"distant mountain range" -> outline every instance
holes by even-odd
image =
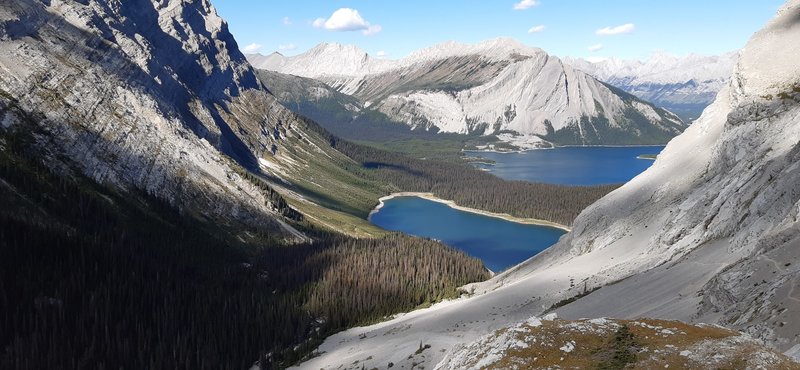
[[[704,108],[712,102],[720,90],[728,82],[739,52],[730,52],[716,56],[704,56],[693,54],[685,56],[675,56],[663,53],[656,53],[645,61],[635,60],[608,59],[600,61],[593,61],[577,58],[565,58],[565,62],[603,81],[677,114],[685,121],[690,122],[698,117]]]
[[[471,45],[449,42],[418,51],[400,60],[375,59],[357,47],[334,44],[321,44],[305,53],[290,58],[277,53],[269,55],[247,55],[250,62],[257,68],[319,80],[341,93],[355,97],[370,111],[381,113],[393,121],[403,123],[415,129],[466,134],[499,135],[509,141],[519,142],[520,137],[534,138],[532,146],[609,144],[651,144],[664,143],[687,127],[676,115],[599,81],[537,48],[528,47],[506,37]],[[272,91],[280,96],[282,91]]]
[[[393,121],[381,112],[364,108],[365,104],[355,97],[342,93],[322,82],[311,78],[295,76],[262,69],[257,71],[258,77],[284,106],[323,125],[327,130],[343,138],[355,140],[378,141],[406,138],[429,138],[436,133],[422,130],[410,130],[407,125]]]

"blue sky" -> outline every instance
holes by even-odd
[[[334,42],[357,45],[372,55],[382,52],[389,58],[400,58],[415,50],[449,40],[471,43],[498,37],[511,37],[527,45],[540,47],[557,56],[644,58],[656,51],[679,55],[690,53],[713,55],[741,48],[750,36],[772,17],[783,1],[779,0],[672,0],[668,1],[632,0],[462,0],[458,1],[318,0],[211,0],[227,21],[241,48],[266,54],[279,50],[286,55],[298,54],[322,42]]]

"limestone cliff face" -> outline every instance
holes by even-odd
[[[728,86],[722,90],[715,101],[687,131],[669,143],[652,168],[584,211],[577,219],[573,231],[545,255],[532,259],[531,264],[560,264],[579,256],[615,253],[617,258],[601,267],[587,281],[603,284],[621,279],[625,280],[569,305],[559,313],[579,317],[596,315],[629,316],[647,315],[719,323],[745,331],[773,343],[782,350],[787,350],[800,337],[800,326],[791,319],[800,313],[798,281],[800,194],[800,91],[800,67],[797,49],[786,46],[800,42],[800,1],[791,0],[764,29],[755,34],[742,51]],[[621,306],[618,302],[638,302],[644,291],[635,287],[647,285],[661,293],[645,304]],[[673,292],[671,286],[685,284]]]
[[[213,216],[235,217],[256,222],[268,222],[271,205],[260,191],[238,176],[230,158],[247,168],[258,169],[258,158],[279,152],[296,119],[260,83],[238,48],[225,23],[207,0],[184,1],[176,0],[16,0],[0,4],[0,98],[5,106],[14,105],[33,117],[38,127],[37,142],[48,150],[53,167],[59,167],[63,157],[77,164],[82,172],[98,181],[120,187],[140,189],[165,199],[180,207],[199,206],[203,212]],[[3,110],[7,127],[12,125],[11,111]]]

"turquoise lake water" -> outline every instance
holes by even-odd
[[[493,165],[473,164],[477,167],[484,169],[497,176],[509,180],[517,180],[567,185],[589,185],[625,183],[652,165],[652,160],[638,159],[637,156],[645,154],[659,154],[664,146],[632,146],[630,147],[566,147],[528,151],[519,153],[465,152],[468,156],[488,159],[497,162]]]
[[[398,231],[417,236],[436,239],[483,261],[487,268],[495,272],[500,272],[533,256],[556,243],[564,231],[559,229],[535,225],[522,224],[454,209],[444,204],[415,197],[398,197],[387,201],[381,209],[370,218],[372,223],[385,229]],[[497,162],[491,166],[475,164],[504,179],[571,185],[588,185],[622,183],[628,181],[649,167],[654,161],[636,158],[644,154],[658,154],[664,147],[645,146],[641,147],[571,147],[514,153],[468,152],[467,155],[475,157],[479,156]]]
[[[388,200],[380,210],[371,217],[372,223],[389,230],[401,231],[413,235],[435,239],[461,250],[483,261],[486,267],[495,272],[500,272],[534,255],[555,243],[565,232],[561,229],[516,223],[500,219],[454,209],[444,204],[416,197],[399,197]]]

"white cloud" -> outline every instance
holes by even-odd
[[[382,27],[376,24],[372,24],[364,19],[359,13],[358,10],[349,8],[340,8],[333,13],[328,19],[322,18],[318,18],[311,24],[317,28],[322,28],[333,31],[360,31],[365,35],[370,35],[375,34],[381,31]]]
[[[282,18],[282,24],[287,26],[292,25],[292,23],[291,19],[287,16]]]
[[[538,25],[533,27],[528,30],[528,33],[538,33],[544,31],[545,28],[547,28],[543,25]]]
[[[587,50],[591,52],[595,52],[600,50],[604,48],[603,44],[597,43],[599,44],[595,44],[588,47]]]
[[[598,35],[612,35],[627,34],[633,32],[635,29],[635,24],[630,23],[625,24],[613,27],[607,27],[599,29],[595,32]]]
[[[540,4],[539,0],[522,0],[514,4],[513,9],[518,10],[523,10],[528,9],[532,7],[538,6]]]
[[[285,44],[279,45],[278,49],[282,51],[288,51],[295,50],[296,48],[296,46],[292,43],[287,43],[289,44]]]
[[[389,54],[385,51],[381,50],[377,52],[375,54],[377,58],[381,59],[386,58]]]
[[[241,50],[245,53],[254,53],[261,49],[263,45],[256,43],[252,43],[246,46]]]

